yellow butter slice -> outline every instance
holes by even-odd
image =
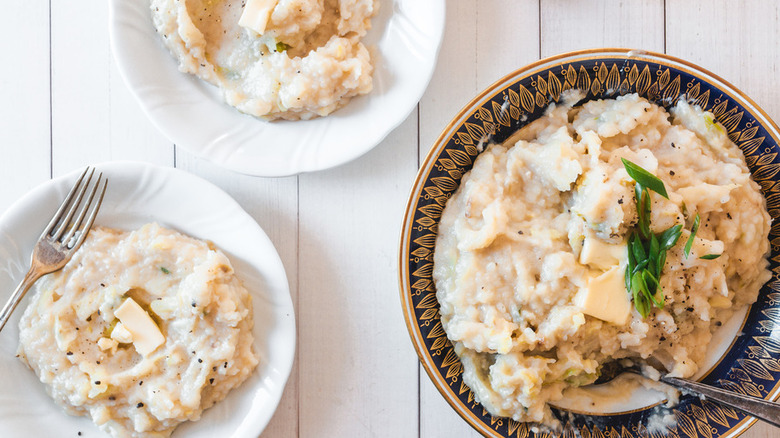
[[[627,247],[625,243],[617,244],[606,243],[595,237],[585,237],[579,259],[580,263],[584,265],[588,265],[603,270],[607,270],[626,260],[627,256]]]
[[[242,14],[238,22],[239,26],[250,29],[259,34],[263,34],[270,19],[273,10],[278,2],[278,0],[247,0]]]
[[[580,290],[574,298],[574,304],[582,309],[583,313],[617,325],[625,325],[628,321],[631,309],[631,303],[624,282],[624,266],[615,266],[607,271],[597,276],[590,278],[586,287]]]
[[[156,324],[149,314],[136,302],[131,298],[127,298],[116,310],[114,314],[120,321],[122,325],[132,336],[132,342],[138,353],[145,356],[154,351],[157,347],[165,342],[165,338]],[[118,323],[114,330],[114,333],[120,327]]]

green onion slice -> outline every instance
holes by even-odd
[[[635,260],[639,263],[642,261],[646,260],[647,256],[642,244],[641,239],[635,238],[631,245],[631,249],[633,253]]]
[[[682,225],[678,224],[666,230],[662,233],[658,239],[662,250],[666,250],[671,249],[678,241],[682,231]]]
[[[667,254],[665,250],[662,250],[659,255],[658,259],[656,261],[656,269],[657,277],[660,278],[661,272],[666,260]]]
[[[658,258],[660,251],[660,245],[658,240],[655,234],[652,234],[649,245],[648,256],[649,260],[655,260]]]
[[[684,249],[684,253],[686,259],[689,256],[694,240],[696,234],[700,224],[700,217],[698,213],[697,213],[694,220],[690,235],[686,243]]]
[[[663,181],[640,166],[624,158],[620,158],[629,176],[644,187],[654,191],[668,200],[668,196]]]
[[[650,314],[650,304],[647,298],[648,294],[647,285],[644,279],[643,271],[640,271],[633,274],[631,280],[632,292],[635,307],[642,317],[645,318]]]

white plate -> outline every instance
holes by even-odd
[[[108,188],[96,224],[130,230],[152,220],[194,237],[213,241],[230,259],[237,273],[253,296],[255,349],[261,356],[260,365],[244,384],[230,393],[226,399],[204,412],[200,421],[182,424],[172,436],[193,438],[204,437],[257,438],[270,419],[278,403],[292,366],[295,346],[295,326],[293,309],[284,268],[274,246],[259,226],[231,197],[207,181],[179,170],[138,163],[117,162],[96,165],[108,178]],[[76,437],[79,431],[90,437],[105,436],[87,417],[69,417],[49,398],[34,373],[15,357],[18,340],[18,322],[28,301],[27,296],[0,335],[0,369],[3,373],[0,388],[0,437],[49,436]],[[0,218],[0,302],[4,303],[26,271],[34,243],[81,170],[50,181],[34,189],[10,207]]]
[[[365,40],[374,60],[374,89],[370,94],[353,99],[349,104],[326,117],[307,121],[286,121],[266,122],[241,113],[224,103],[217,89],[196,77],[178,71],[177,63],[162,43],[153,26],[148,0],[110,0],[110,33],[112,48],[121,75],[149,118],[168,139],[195,154],[234,171],[257,176],[282,176],[325,169],[342,164],[364,154],[379,143],[408,116],[422,96],[433,72],[444,29],[444,0],[380,0],[380,9]]]

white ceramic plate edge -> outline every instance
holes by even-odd
[[[217,90],[196,78],[179,72],[174,59],[163,46],[153,29],[147,0],[111,0],[109,4],[109,27],[111,46],[120,74],[133,95],[152,122],[168,139],[196,154],[228,169],[256,176],[284,176],[334,167],[359,157],[375,146],[408,117],[423,94],[432,76],[444,31],[445,5],[444,0],[430,0],[423,2],[412,0],[380,1],[379,15],[373,19],[375,28],[366,37],[367,46],[376,46],[379,57],[375,60],[374,89],[370,94],[353,99],[348,105],[325,118],[299,122],[280,121],[267,123],[239,113],[222,102]]]

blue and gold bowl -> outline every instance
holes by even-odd
[[[671,106],[681,97],[713,113],[743,152],[753,177],[762,188],[773,223],[769,237],[771,244],[770,267],[774,276],[763,288],[757,301],[746,313],[739,329],[715,364],[701,379],[705,383],[765,399],[776,399],[780,392],[780,225],[776,219],[780,214],[780,129],[750,98],[716,75],[685,61],[661,54],[623,49],[598,49],[575,52],[545,59],[513,72],[481,93],[459,112],[439,137],[421,166],[410,195],[404,218],[400,246],[400,294],[407,326],[420,360],[434,384],[457,413],[486,437],[553,437],[559,434],[547,431],[533,432],[532,425],[492,416],[475,400],[472,392],[462,381],[463,367],[442,327],[432,274],[435,245],[439,221],[446,202],[457,189],[464,174],[470,170],[480,150],[478,144],[488,138],[493,142],[502,142],[520,128],[539,117],[550,103],[557,102],[563,91],[575,88],[585,92],[588,100],[635,93],[665,107]],[[570,412],[554,408],[554,413],[563,420],[564,428],[560,433],[565,437],[614,437],[629,438],[652,437],[707,438],[734,437],[745,431],[755,420],[731,409],[683,394],[678,405],[669,408],[657,403],[643,408],[607,414]],[[665,431],[647,425],[659,411],[674,418],[674,425]]]

